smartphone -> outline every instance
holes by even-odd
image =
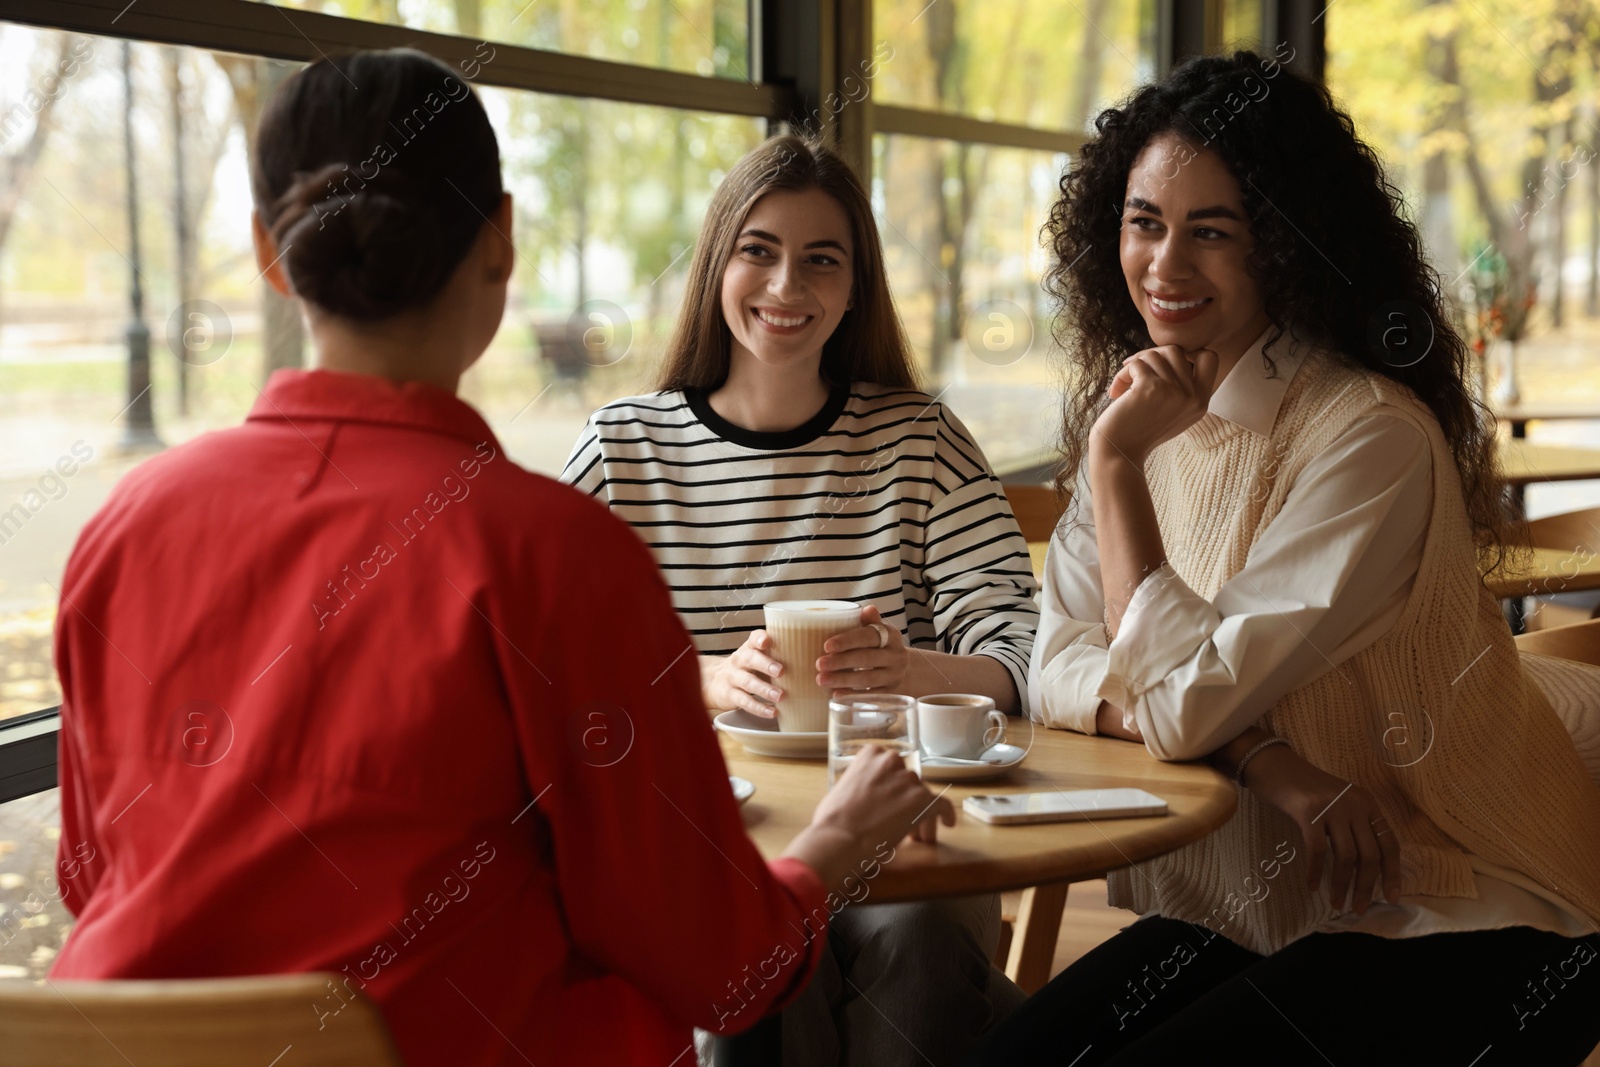
[[[1137,787],[1107,789],[1016,794],[976,795],[966,798],[963,807],[966,812],[982,821],[999,825],[1067,821],[1083,821],[1110,818],[1167,815],[1167,802]]]

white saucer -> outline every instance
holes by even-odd
[[[1002,775],[1023,762],[1027,754],[1026,750],[1010,744],[997,744],[986,750],[982,760],[971,760],[923,755],[920,759],[921,776],[924,780],[939,781],[969,781],[986,779]]]
[[[716,715],[714,724],[741,742],[750,753],[787,758],[827,758],[828,732],[780,732],[775,721],[754,716],[740,710],[732,710]]]
[[[753,796],[756,790],[755,784],[746,779],[730,775],[729,779],[735,799],[741,805]]]

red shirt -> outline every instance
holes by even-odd
[[[203,436],[131,471],[82,532],[66,569],[55,645],[63,697],[60,761],[62,890],[78,921],[51,972],[60,979],[206,976],[329,970],[344,978],[313,1011],[328,1026],[352,988],[378,1001],[408,1064],[681,1064],[693,1025],[737,1031],[786,999],[810,975],[829,908],[815,872],[795,861],[764,862],[746,835],[699,692],[697,660],[649,554],[623,523],[585,495],[515,466],[473,408],[435,387],[325,371],[278,371],[243,426]]]

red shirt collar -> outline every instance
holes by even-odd
[[[314,370],[281,369],[274,372],[247,417],[247,421],[344,421],[401,426],[460,438],[474,445],[487,441],[501,450],[493,431],[477,411],[456,396],[436,386],[414,382],[398,382],[377,376],[320,369]]]

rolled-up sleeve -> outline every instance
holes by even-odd
[[[1075,613],[1040,635],[1035,697],[1044,723],[1089,731],[1101,699],[1132,713],[1152,755],[1169,760],[1194,759],[1213,751],[1256,721],[1281,697],[1337,667],[1389,630],[1405,604],[1420,561],[1432,500],[1432,459],[1426,435],[1407,419],[1380,412],[1361,419],[1303,468],[1279,513],[1251,548],[1245,565],[1209,600],[1197,593],[1167,564],[1144,578],[1125,612],[1116,639],[1107,643],[1102,623],[1080,621],[1104,612],[1092,525],[1054,543],[1046,580],[1046,620],[1054,608]],[[1092,516],[1086,479],[1080,479],[1080,516]]]

